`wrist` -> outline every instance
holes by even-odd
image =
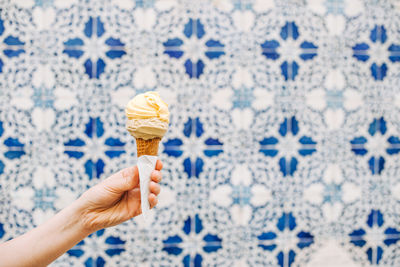
[[[71,205],[67,207],[65,211],[67,215],[71,216],[71,222],[74,226],[70,226],[74,228],[76,232],[81,233],[82,237],[82,239],[86,237],[97,230],[91,225],[90,224],[88,218],[87,219],[88,210],[86,206],[84,201],[82,201],[82,198],[78,198],[78,199],[74,201]]]

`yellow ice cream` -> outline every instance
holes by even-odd
[[[169,123],[169,116],[168,105],[162,100],[157,92],[150,91],[143,94],[136,95],[132,100],[130,100],[126,108],[126,114],[129,119],[141,119],[158,118],[162,121]]]
[[[148,92],[135,96],[127,105],[125,111],[128,118],[127,127],[128,131],[136,138],[146,139],[144,140],[152,139],[157,137],[162,138],[168,129],[169,117],[168,105],[162,100],[157,92]]]

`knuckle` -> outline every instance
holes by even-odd
[[[128,178],[129,176],[129,170],[130,169],[126,168],[122,170],[122,174],[123,178]]]
[[[161,179],[161,174],[158,170],[157,172],[155,172],[154,176],[157,182],[158,180],[158,183]]]
[[[131,186],[133,181],[132,182],[131,175],[131,171],[127,168],[123,170],[122,170],[121,174],[124,180],[128,186]]]

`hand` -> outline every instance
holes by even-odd
[[[133,166],[120,171],[88,190],[78,199],[82,213],[82,222],[84,226],[92,232],[96,231],[100,229],[112,226],[119,224],[136,216],[141,214],[141,204],[139,182],[139,175],[137,166]],[[157,203],[157,196],[160,192],[160,188],[159,183],[162,177],[161,175],[162,163],[158,159],[155,169],[151,175],[151,181],[149,185],[149,195],[148,200],[152,209]]]

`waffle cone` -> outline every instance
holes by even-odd
[[[137,152],[137,157],[139,157],[143,155],[147,155],[156,156],[158,155],[158,151],[159,143],[161,140],[162,139],[158,137],[153,139],[145,140],[140,138],[136,138]]]

